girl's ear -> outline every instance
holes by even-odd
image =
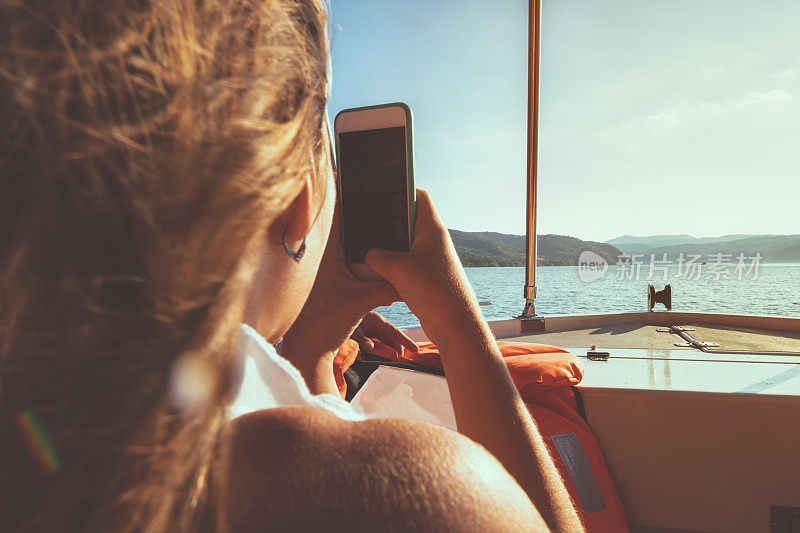
[[[309,171],[306,175],[303,186],[298,194],[290,204],[286,212],[286,219],[287,223],[286,232],[286,239],[287,243],[294,243],[301,242],[308,234],[313,223],[314,209],[312,205],[312,175]]]

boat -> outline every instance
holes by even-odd
[[[519,317],[489,322],[497,340],[553,345],[567,350],[579,360],[585,374],[577,386],[588,425],[597,439],[623,507],[630,530],[637,533],[800,531],[800,318],[671,310],[655,301],[648,311],[624,313],[546,316],[536,314],[536,226],[541,0],[529,0],[528,41],[527,177],[527,258],[522,310]],[[405,396],[447,393],[444,379],[431,369],[412,364],[397,365],[373,359],[373,365],[384,365],[406,389]],[[439,417],[442,425],[449,425],[446,404],[440,413],[406,411],[409,418]],[[368,373],[355,394],[355,402],[375,385]],[[405,330],[417,342],[428,340],[420,327]],[[375,401],[372,410],[389,409]],[[391,395],[394,390],[384,389],[378,394]]]

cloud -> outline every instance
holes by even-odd
[[[770,74],[770,78],[776,81],[783,82],[792,82],[798,79],[798,71],[793,68],[789,68]]]
[[[745,111],[756,112],[759,107],[766,106],[778,107],[795,104],[796,96],[792,93],[782,89],[773,89],[765,91],[753,90],[742,97],[725,101],[691,103],[673,108],[667,111],[641,115],[627,122],[618,124],[638,139],[645,132],[653,133],[674,131],[678,126],[708,120],[717,120],[737,115]]]
[[[677,108],[674,108],[668,112],[655,114],[647,116],[645,120],[647,126],[663,129],[677,127],[678,125],[678,112]]]
[[[760,91],[753,91],[749,93],[745,99],[746,103],[761,104],[768,103],[786,103],[792,101],[795,97],[795,95],[784,90],[780,89],[774,89],[766,92]]]

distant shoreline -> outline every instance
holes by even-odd
[[[620,264],[619,257],[625,255],[636,258],[637,264],[648,265],[653,257],[658,265],[664,265],[661,258],[666,258],[670,264],[677,264],[681,253],[685,259],[693,259],[693,263],[736,263],[738,256],[743,255],[748,264],[759,256],[759,264],[800,264],[800,235],[730,235],[713,238],[696,238],[689,235],[663,235],[644,237],[622,236],[603,243],[583,240],[570,236],[551,234],[537,235],[537,266],[576,266],[586,252],[590,261],[604,261],[608,265]],[[450,234],[458,255],[464,267],[525,267],[527,241],[524,236],[491,232],[468,232],[450,229]]]

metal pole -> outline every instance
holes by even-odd
[[[540,29],[541,0],[529,0],[528,63],[528,104],[527,127],[527,191],[526,230],[526,269],[524,295],[526,301],[524,309],[520,318],[531,318],[536,316],[534,305],[537,290],[536,283],[537,236],[536,231],[537,179],[538,133]]]

